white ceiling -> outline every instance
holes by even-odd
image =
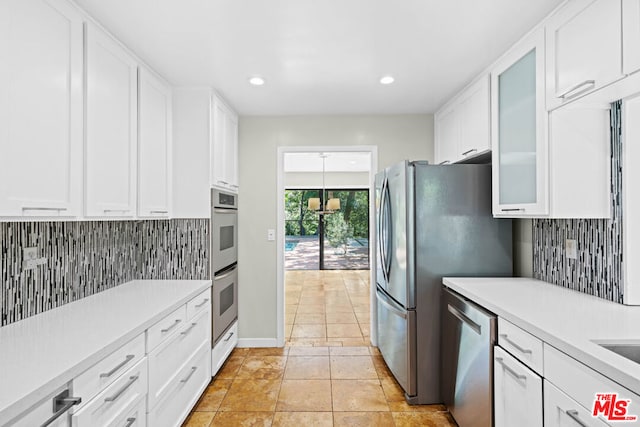
[[[473,78],[559,4],[561,0],[202,0],[75,0],[79,4],[158,72],[176,86],[213,86],[242,115],[325,114],[396,114],[433,112],[458,90]],[[249,86],[247,78],[260,74],[268,82],[262,87]],[[387,74],[394,75],[396,82],[387,86],[379,85],[379,78]]]
[[[324,167],[325,172],[369,172],[371,161],[371,153],[365,152],[328,152],[324,153],[312,152],[307,152],[303,153],[284,153],[284,172],[323,172],[323,155],[325,161]]]

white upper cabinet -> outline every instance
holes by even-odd
[[[484,76],[462,93],[459,102],[460,137],[458,147],[458,157],[463,159],[487,152],[491,148],[490,117],[490,75]]]
[[[460,133],[459,125],[458,112],[454,105],[448,105],[437,113],[434,118],[435,140],[435,164],[442,164],[442,165],[454,163],[457,159],[458,145]]]
[[[491,75],[492,138],[493,188],[493,216],[517,217],[522,216],[544,216],[548,215],[547,144],[547,113],[545,109],[544,62],[544,31],[541,29],[524,38],[494,65]]]
[[[85,156],[85,216],[90,217],[134,217],[136,212],[137,91],[137,63],[117,42],[94,25],[88,24],[86,28],[86,125]]]
[[[622,41],[623,53],[623,74],[630,74],[640,69],[640,0],[622,0],[622,25],[623,37]]]
[[[138,217],[168,217],[170,213],[171,195],[171,88],[145,68],[140,68],[138,82],[138,136]]]
[[[44,216],[74,217],[81,214],[82,199],[82,77],[83,56],[82,39],[82,16],[64,0],[1,0],[0,5],[0,107],[0,208],[0,216],[9,217]]]
[[[238,187],[238,121],[237,114],[230,109],[219,96],[214,94],[211,100],[212,130],[211,169],[210,173],[211,179],[210,181],[211,185],[237,191]]]
[[[488,75],[481,78],[463,91],[436,113],[434,118],[435,130],[435,164],[449,164],[464,160],[477,155],[485,153],[490,150],[490,93],[489,88],[490,80]]]
[[[622,78],[622,21],[621,0],[572,0],[551,16],[546,26],[547,70],[547,109],[553,109],[579,96],[600,88]]]

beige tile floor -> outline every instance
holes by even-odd
[[[190,427],[227,426],[429,426],[456,426],[445,407],[438,405],[407,405],[402,390],[393,377],[377,349],[369,346],[368,271],[291,271],[286,274],[287,318],[288,331],[287,344],[284,348],[236,348],[210,384],[184,425]]]

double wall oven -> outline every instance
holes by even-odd
[[[237,204],[239,195],[218,190],[211,189],[211,274],[213,278],[212,299],[212,346],[219,342],[225,333],[237,319],[238,307],[237,243],[238,215]]]

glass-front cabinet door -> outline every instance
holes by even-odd
[[[496,65],[492,72],[492,118],[493,216],[512,217],[544,216],[548,214],[547,169],[547,116],[545,108],[544,31],[541,29],[524,39],[511,49]]]

